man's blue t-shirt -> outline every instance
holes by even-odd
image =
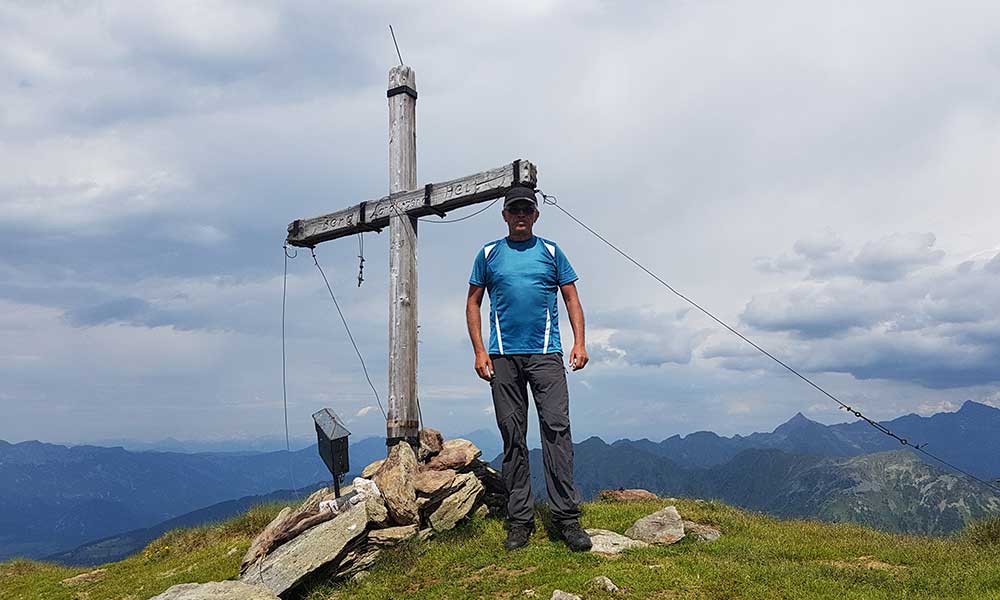
[[[533,354],[562,352],[558,323],[557,291],[559,287],[576,281],[578,277],[563,252],[554,242],[533,235],[530,240],[516,241],[505,238],[486,244],[478,253],[475,259],[469,284],[487,289],[490,300],[490,325],[489,354]]]

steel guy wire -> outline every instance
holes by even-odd
[[[293,487],[293,492],[297,492],[298,488],[294,477],[290,447],[290,441],[288,419],[287,386],[286,347],[286,309],[288,262],[289,258],[295,259],[298,254],[297,248],[294,254],[289,255],[287,241],[283,247],[284,261],[284,270],[282,294],[282,308],[281,325],[282,377],[283,408],[284,418],[284,429],[286,445],[286,451],[288,454],[288,466],[290,481]]]
[[[584,223],[559,204],[556,197],[538,190],[545,204],[554,206],[579,225],[677,296],[698,310],[791,373],[839,405],[842,409],[851,413],[884,434],[897,440],[904,446],[908,446],[930,458],[980,483],[995,493],[1000,494],[1000,487],[984,480],[925,450],[926,444],[914,444],[894,433],[884,425],[869,418],[857,410],[845,403],[801,373],[757,344],[746,336],[676,289],[596,231]]]
[[[386,414],[381,402],[380,397],[370,377],[363,357],[355,341],[348,324],[325,273],[319,263],[314,248],[310,248],[314,262],[322,277],[344,326],[350,341],[360,361],[365,377],[375,396],[379,408],[384,418],[387,418]]]
[[[485,207],[473,213],[458,218],[452,219],[435,220],[424,217],[418,219],[423,222],[434,223],[454,223],[466,220],[476,216],[486,211],[498,202],[502,198],[497,198]]]
[[[390,31],[399,60],[401,67],[404,64],[393,29],[391,24],[389,24]]]

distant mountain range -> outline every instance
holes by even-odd
[[[737,506],[784,517],[813,518],[836,522],[855,522],[894,532],[933,534],[952,532],[973,520],[1000,514],[1000,497],[967,478],[949,474],[920,460],[910,451],[900,450],[849,457],[823,457],[812,454],[796,454],[777,449],[751,449],[742,451],[726,463],[709,467],[683,467],[665,458],[628,445],[608,445],[595,436],[575,446],[575,478],[585,499],[592,498],[602,489],[643,487],[660,495],[718,499]],[[546,496],[541,451],[530,452],[533,492],[541,501]]]
[[[85,542],[153,525],[225,501],[273,492],[331,478],[314,446],[293,452],[247,453],[214,453],[130,452],[123,449],[88,446],[67,447],[34,441],[11,444],[0,441],[0,538],[0,561],[15,556],[40,557],[73,548]],[[384,439],[370,438],[351,445],[351,464],[356,473],[369,463],[385,455]]]
[[[65,552],[92,541],[161,526],[163,522],[196,514],[183,524],[195,524],[200,509],[243,498],[258,496],[331,479],[314,445],[292,452],[185,453],[152,451],[130,452],[120,447],[110,448],[88,445],[68,446],[31,441],[16,444],[0,441],[0,561],[19,556],[38,558]],[[350,445],[351,479],[370,463],[385,456],[385,438],[370,437]],[[462,435],[492,453],[500,452],[499,436],[484,429]],[[232,511],[222,517],[243,511],[231,503]],[[210,514],[222,514],[221,508]]]
[[[657,443],[645,439],[636,441],[622,440],[615,442],[615,446],[627,445],[671,460],[679,465],[689,467],[710,467],[727,462],[746,449],[776,449],[791,453],[846,457],[900,449],[901,444],[862,421],[827,426],[811,420],[799,413],[770,433],[756,433],[746,436],[721,437],[714,433],[704,431],[682,436],[675,435]],[[926,418],[912,413],[883,423],[889,429],[913,443],[928,443],[927,449],[944,460],[951,462],[983,479],[1000,478],[1000,409],[972,401],[966,401],[958,411],[951,413],[939,413]]]
[[[978,485],[922,462],[864,422],[826,426],[798,414],[771,432],[725,438],[708,431],[670,437],[660,442],[619,440],[610,445],[595,437],[576,445],[575,478],[587,498],[608,487],[643,487],[662,494],[718,498],[736,505],[784,516],[858,522],[896,531],[937,533],[955,530],[970,519],[1000,512],[1000,499]],[[165,527],[185,526],[232,516],[278,489],[276,498],[296,495],[289,486],[330,480],[314,446],[293,452],[223,453],[130,452],[120,448],[54,445],[37,442],[0,443],[0,561],[14,556],[43,557],[54,555],[65,561],[86,562],[119,555]],[[956,412],[923,417],[911,414],[884,423],[902,436],[924,444],[941,457],[987,480],[1000,474],[1000,409],[968,401]],[[352,477],[371,461],[385,456],[384,439],[368,438],[351,445]],[[497,432],[484,430],[462,435],[482,448],[485,458],[501,452]],[[540,450],[530,452],[536,495],[545,496]]]
[[[1000,496],[965,476],[957,476],[932,461],[927,464],[917,455],[863,421],[828,426],[810,420],[799,413],[771,432],[725,438],[708,431],[670,437],[660,442],[620,440],[609,445],[596,436],[575,445],[575,479],[585,499],[594,497],[601,489],[639,487],[665,495],[716,498],[738,506],[787,517],[804,517],[856,522],[892,531],[915,533],[944,533],[956,530],[972,520],[1000,513]],[[882,423],[913,443],[927,443],[933,453],[989,482],[1000,475],[1000,410],[969,400],[957,412],[923,417],[912,414]],[[530,451],[533,492],[538,499],[545,499],[541,450]]]
[[[221,521],[242,513],[257,505],[273,502],[285,502],[292,501],[327,484],[323,483],[315,483],[307,486],[302,490],[280,490],[264,495],[249,496],[212,505],[162,522],[150,527],[137,529],[83,544],[73,549],[43,557],[43,560],[69,565],[82,565],[87,566],[119,561],[141,550],[152,541],[173,529],[198,526]]]

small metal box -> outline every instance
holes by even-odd
[[[350,433],[332,410],[324,408],[312,415],[317,433],[319,454],[332,475],[338,488],[345,474],[350,470],[348,440]]]

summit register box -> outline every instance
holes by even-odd
[[[348,443],[350,433],[332,410],[325,408],[318,411],[312,415],[317,433],[319,454],[333,477],[336,496],[340,495],[340,484],[346,474],[350,469]]]

